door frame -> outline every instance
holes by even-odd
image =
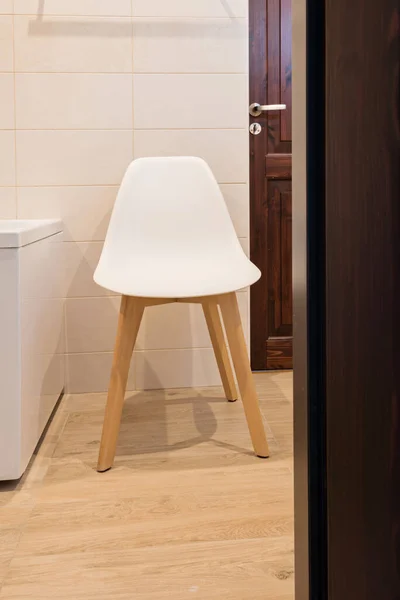
[[[293,137],[294,297],[294,439],[296,600],[394,600],[400,597],[400,209],[398,199],[400,195],[400,110],[399,101],[400,9],[397,0],[384,0],[378,3],[353,0],[350,16],[348,0],[296,0],[293,4],[293,45],[294,127]],[[379,190],[379,204],[371,190]]]
[[[325,208],[324,200],[325,190],[324,164],[325,154],[325,26],[324,2],[320,0],[294,0],[292,4],[293,78],[293,304],[294,418],[294,488],[295,510],[295,600],[327,600],[327,559],[328,547],[326,473],[326,460],[325,347]]]
[[[250,135],[249,149],[250,163],[250,258],[257,265],[257,256],[267,254],[267,235],[263,228],[264,221],[260,219],[258,211],[255,207],[263,207],[267,190],[266,176],[261,179],[256,174],[265,172],[265,159],[268,149],[268,129],[264,126],[259,135]],[[250,102],[262,102],[267,99],[266,54],[266,46],[263,39],[253,34],[261,26],[267,29],[266,0],[249,0],[249,84]],[[250,344],[251,366],[254,371],[266,370],[266,345],[268,310],[268,274],[262,265],[258,265],[262,273],[261,278],[250,290]],[[253,316],[257,309],[257,319]]]

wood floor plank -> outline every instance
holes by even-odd
[[[269,539],[268,545],[264,540],[248,540],[229,542],[208,542],[176,545],[173,550],[161,546],[133,551],[118,552],[107,550],[103,553],[76,553],[68,555],[36,556],[14,560],[4,598],[50,599],[55,597],[63,599],[72,598],[79,600],[85,598],[156,598],[190,598],[196,589],[196,597],[217,599],[224,598],[240,599],[263,598],[289,598],[293,588],[293,556],[290,536]],[[249,587],[250,580],[257,584]],[[265,596],[267,590],[272,596]]]
[[[0,600],[21,600],[162,600],[166,599],[237,600],[293,600],[293,485],[292,462],[292,374],[284,372],[256,375],[256,384],[271,450],[271,459],[261,460],[254,457],[241,403],[228,405],[220,388],[142,392],[127,395],[124,410],[115,466],[111,472],[102,475],[95,471],[105,400],[105,394],[92,394],[65,398],[26,475],[16,484],[0,484]]]

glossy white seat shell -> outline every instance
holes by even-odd
[[[222,194],[209,166],[202,159],[193,157],[173,157],[169,158],[146,158],[133,161],[127,170],[117,197],[99,264],[93,279],[101,286],[123,295],[153,298],[184,298],[223,294],[235,291],[252,284],[260,278],[261,272],[246,256],[238,239]]]

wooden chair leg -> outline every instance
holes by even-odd
[[[238,395],[235,382],[230,360],[226,345],[220,316],[217,301],[208,299],[202,302],[204,313],[218,366],[222,381],[226,397],[229,401],[233,402],[238,399]]]
[[[236,294],[230,293],[219,297],[219,301],[232,358],[245,411],[247,421],[255,452],[257,456],[264,458],[269,457],[269,449],[261,414],[254,382],[247,351]]]
[[[121,302],[119,320],[110,381],[101,441],[97,471],[102,472],[107,471],[113,466],[116,449],[129,370],[132,355],[144,310],[144,303],[138,298],[123,296]]]

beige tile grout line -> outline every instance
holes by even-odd
[[[135,46],[134,45],[134,0],[131,0],[131,59],[132,71],[131,75],[132,87],[132,160],[134,157],[134,145],[135,137],[134,133],[135,129],[134,122],[135,124],[135,118],[134,95],[134,75],[135,63],[134,50]]]
[[[135,156],[135,121],[134,90],[134,79],[135,60],[134,51],[135,47],[134,40],[134,0],[131,0],[131,57],[132,71],[131,75],[132,93],[132,161]],[[137,380],[138,376],[137,369],[137,361],[134,359],[133,364],[133,384],[132,386],[135,391],[137,390]]]
[[[63,317],[64,333],[64,389],[64,393],[67,394],[69,393],[70,383],[69,362],[68,359],[69,354],[68,349],[67,326],[67,298],[65,298],[64,301]]]
[[[61,132],[113,132],[129,132],[132,128],[87,128],[89,127],[81,128],[68,128],[64,127],[54,128],[45,128],[19,128],[19,131],[24,132],[52,132],[56,133]],[[134,130],[141,132],[187,131],[246,131],[246,127],[228,128],[209,128],[211,127],[203,128],[181,128],[183,127],[175,128],[165,128],[137,128]],[[7,131],[7,128],[3,129]]]
[[[139,348],[135,348],[133,352],[136,354],[154,353],[169,352],[190,352],[198,350],[212,350],[211,341],[209,346],[192,346],[180,348],[153,348],[147,349]],[[113,355],[113,349],[108,350],[98,351],[94,350],[90,351],[74,352],[69,352],[67,356],[106,355]]]
[[[128,14],[119,15],[111,14],[103,14],[99,15],[91,14],[63,14],[49,13],[43,16],[45,18],[52,18],[64,20],[71,18],[75,19],[86,18],[96,20],[102,19],[127,20],[132,17],[134,20],[152,20],[156,21],[160,19],[172,21],[192,20],[217,21],[223,20],[228,21],[248,21],[248,17],[244,16],[236,16],[232,17],[226,16],[210,16],[188,15],[184,16],[180,15],[141,15],[135,16],[133,13],[133,6],[134,0],[132,0],[132,7],[131,16]],[[15,13],[15,16],[20,17],[29,17],[36,18],[38,17],[37,13],[28,12],[24,13]],[[2,13],[2,16],[6,16],[10,13]]]
[[[204,75],[218,76],[225,75],[232,75],[245,76],[249,73],[245,71],[215,71],[211,72],[207,71],[138,71],[135,75],[183,75],[193,75],[191,76]],[[17,74],[24,75],[109,75],[113,76],[114,75],[118,76],[125,75],[129,77],[130,73],[126,71],[64,71],[58,70],[56,71],[17,71]],[[0,74],[8,74],[9,71],[0,70]]]
[[[17,174],[17,122],[16,99],[16,75],[15,52],[15,14],[14,16],[15,8],[15,2],[16,1],[12,0],[12,38],[13,60],[13,86],[14,96],[13,100],[14,104],[13,108],[14,110],[14,192],[15,202],[14,215],[16,219],[18,216],[18,197]]]
[[[67,188],[73,188],[100,187],[119,188],[120,184],[116,183],[94,183],[88,184],[80,183],[74,184],[54,183],[52,184],[26,184],[16,186],[22,188],[60,188],[58,187]],[[248,185],[248,181],[233,181],[227,182],[223,181],[217,183],[221,186],[223,185],[225,186]],[[15,185],[5,185],[0,187],[7,188],[11,188]]]

